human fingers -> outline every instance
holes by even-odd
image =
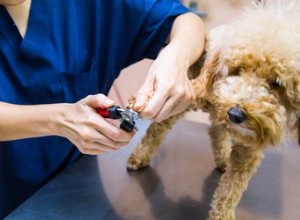
[[[81,153],[86,154],[94,155],[102,153],[110,152],[118,150],[121,147],[117,148],[108,146],[107,145],[95,142],[84,142],[82,141],[74,145],[79,149],[79,150]],[[126,145],[128,144],[127,142]]]
[[[141,117],[147,119],[154,119],[161,110],[165,104],[169,96],[168,88],[164,89],[162,87],[158,87],[154,92],[152,96],[148,101],[146,106],[145,106],[141,112]]]
[[[142,111],[148,103],[149,99],[152,95],[154,91],[155,83],[154,78],[153,81],[151,76],[150,79],[149,77],[138,91],[135,97],[135,102],[133,107],[133,111],[134,110],[138,112]]]
[[[80,132],[75,132],[69,135],[68,138],[79,150],[81,152],[85,154],[97,154],[103,152],[113,151],[117,150],[123,146],[127,145],[130,141],[126,138],[125,140],[120,140],[116,141],[111,139],[89,126],[84,126],[78,131]],[[134,132],[133,131],[131,135],[132,137]],[[115,138],[118,139],[124,139],[122,138]],[[122,129],[117,129],[120,130]]]
[[[74,110],[76,110],[71,113],[65,114],[66,118],[63,122],[63,128],[59,129],[60,135],[67,138],[77,146],[83,147],[87,145],[89,146],[89,143],[97,143],[105,145],[114,148],[118,148],[126,144],[130,141],[133,136],[135,131],[128,133],[117,127],[102,117],[95,111],[89,107],[82,107],[85,105],[79,105],[77,103],[73,105],[68,106]]]
[[[181,113],[185,111],[189,105],[180,103],[172,104],[166,103],[166,104],[162,110],[154,119],[154,121],[159,122],[165,120],[170,117]]]
[[[185,92],[183,94],[179,95],[179,98],[175,99],[173,102],[174,103],[173,105],[171,104],[170,111],[168,115],[162,115],[160,119],[158,115],[158,120],[163,120],[174,115],[178,114],[182,112],[194,101],[196,97],[194,89],[191,82],[188,80],[185,88]],[[171,99],[170,102],[171,102],[173,101]]]
[[[134,131],[130,132],[127,132],[122,129],[120,129],[118,123],[108,121],[110,120],[103,119],[100,115],[98,119],[93,122],[95,123],[93,126],[97,132],[101,134],[110,140],[116,142],[127,142],[131,140],[135,133]],[[97,141],[97,139],[94,140]]]
[[[182,112],[186,109],[194,98],[193,93],[189,92],[178,91],[175,95],[168,98],[160,111],[153,119],[154,121],[159,122],[164,120],[172,116]]]
[[[114,103],[115,102],[103,94],[97,94],[95,95],[89,95],[82,100],[82,103],[95,109],[98,108],[107,108],[113,105]]]
[[[119,142],[129,141],[132,137],[134,134],[134,132],[125,132],[124,130],[117,128],[114,124],[109,122],[109,120],[105,119],[102,117],[94,110],[93,109],[101,107],[103,108],[107,107],[113,103],[113,101],[104,95],[102,94],[99,94],[95,95],[90,95],[81,101],[85,105],[87,105],[92,108],[92,111],[88,111],[88,113],[86,113],[86,117],[81,119],[80,124],[84,124],[88,126],[92,127],[105,136],[114,141]]]
[[[116,130],[117,131],[113,131],[109,132],[113,135],[109,136],[103,133],[103,130],[99,131],[98,130],[87,127],[86,128],[81,130],[79,137],[80,139],[80,143],[86,143],[86,144],[90,143],[94,143],[104,145],[113,148],[118,149],[123,146],[129,143],[134,134],[134,132],[128,133],[120,129],[113,126]],[[111,130],[110,128],[106,127],[105,130]]]
[[[168,86],[164,85],[159,85],[158,89],[155,92],[153,96],[144,110],[143,109],[142,116],[145,118],[149,117],[156,121],[161,121],[173,115],[177,114],[181,112],[194,100],[195,96],[194,91],[192,85],[189,80],[182,79],[180,84],[174,85],[173,86],[169,84]]]

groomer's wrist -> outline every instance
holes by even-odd
[[[181,45],[177,45],[174,43],[170,43],[162,50],[159,56],[160,57],[161,57],[169,62],[174,63],[174,65],[179,66],[184,69],[188,69],[190,65],[191,61],[191,59],[189,55]]]
[[[72,104],[65,103],[61,103],[59,104],[53,104],[49,106],[50,110],[52,116],[47,119],[49,123],[48,124],[47,128],[48,130],[48,134],[50,135],[65,136],[66,130],[67,132],[68,116],[68,112],[70,112],[70,108]]]

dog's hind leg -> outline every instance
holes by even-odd
[[[212,208],[209,213],[209,220],[235,220],[235,210],[238,203],[243,193],[246,189],[251,178],[260,164],[263,154],[261,150],[254,149],[251,147],[246,147],[240,144],[237,144],[233,146],[228,165],[226,172],[222,175],[218,186],[214,194],[212,204]]]
[[[223,172],[226,170],[226,164],[230,156],[232,143],[230,134],[229,133],[227,129],[222,125],[215,125],[213,123],[209,130],[209,133],[210,137],[215,161],[217,168]]]
[[[169,131],[179,118],[181,118],[184,114],[185,113],[181,113],[179,114],[171,117],[163,121],[158,123],[156,122],[152,123],[148,129],[146,134],[130,156],[127,163],[127,168],[130,170],[136,170],[143,167],[147,166],[159,148],[161,144],[164,140]]]

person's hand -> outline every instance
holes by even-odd
[[[195,95],[193,88],[187,73],[189,65],[179,54],[180,50],[176,50],[176,48],[166,47],[159,55],[151,67],[144,83],[136,95],[136,102],[134,106],[134,110],[141,111],[141,115],[143,118],[152,119],[159,122],[168,118],[169,117],[184,111],[193,100]]]
[[[145,82],[136,95],[136,103],[133,110],[141,111],[141,116],[145,118],[152,119],[156,121],[161,121],[171,116],[179,113],[185,110],[195,97],[194,90],[191,83],[188,78],[188,68],[199,59],[204,49],[205,37],[204,26],[201,18],[193,13],[185,13],[176,18],[172,26],[168,41],[168,45],[162,50],[150,69]]]
[[[97,108],[106,108],[111,106],[115,103],[103,94],[99,94],[97,95],[90,95],[74,104],[67,104],[64,108],[64,113],[62,118],[60,121],[60,125],[61,129],[59,131],[60,135],[65,137],[71,141],[82,153],[95,155],[103,152],[107,152],[119,149],[122,146],[127,145],[133,136],[135,132],[128,133],[117,127],[110,121],[100,116],[96,111]]]

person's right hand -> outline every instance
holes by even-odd
[[[116,150],[123,146],[127,145],[133,136],[134,132],[129,133],[117,127],[111,122],[105,119],[96,112],[96,108],[107,108],[113,105],[115,103],[103,94],[99,94],[95,95],[90,95],[73,104],[67,104],[64,109],[63,117],[60,121],[59,129],[58,133],[62,136],[68,139],[78,148],[81,153],[94,155],[104,152]]]

